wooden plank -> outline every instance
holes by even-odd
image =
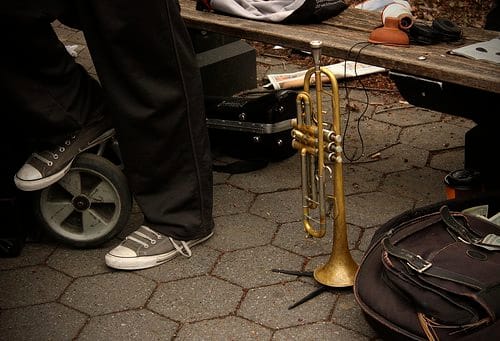
[[[323,44],[323,53],[336,58],[352,60],[382,67],[391,70],[440,81],[448,82],[491,92],[500,93],[500,65],[484,61],[477,61],[449,54],[450,50],[459,46],[445,43],[424,46],[412,45],[408,47],[395,47],[367,43],[371,31],[381,24],[379,14],[350,8],[338,15],[320,24],[299,25],[268,23],[195,10],[195,2],[191,0],[180,0],[183,18],[189,27],[237,37],[244,39],[263,42],[298,49],[308,50],[310,40],[321,40]],[[488,40],[500,35],[498,32],[469,28],[465,28],[464,33],[465,40],[460,45],[467,45],[475,42]]]

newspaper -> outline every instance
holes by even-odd
[[[332,72],[336,79],[348,78],[386,71],[386,69],[362,63],[357,63],[353,61],[346,61],[326,66],[324,67]],[[302,87],[304,83],[304,77],[307,70],[292,73],[276,74],[268,74],[267,77],[270,83],[265,86],[266,88],[283,89],[295,88]],[[325,75],[322,81],[329,82]],[[311,79],[311,83],[314,84],[314,74]]]

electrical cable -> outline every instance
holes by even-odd
[[[346,95],[346,112],[347,118],[343,135],[342,142],[342,146],[344,151],[344,155],[347,160],[351,162],[358,161],[363,156],[365,147],[363,137],[361,131],[360,123],[362,118],[366,113],[368,109],[368,105],[369,99],[368,92],[363,84],[359,78],[357,71],[357,64],[362,50],[373,44],[369,42],[359,42],[355,44],[348,50],[345,63],[344,64],[344,88]],[[345,145],[345,139],[351,115],[351,107],[350,103],[349,92],[346,79],[347,73],[347,62],[353,49],[360,45],[364,45],[358,50],[354,60],[354,71],[355,77],[360,85],[366,97],[366,103],[365,107],[363,111],[360,115],[357,120],[357,132],[360,139],[361,147],[361,152],[359,156],[356,156],[356,152],[350,157],[347,155]]]

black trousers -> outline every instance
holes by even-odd
[[[110,115],[116,130],[130,188],[145,217],[145,224],[175,239],[187,240],[207,235],[213,227],[212,212],[212,162],[203,104],[203,92],[200,73],[189,35],[179,12],[177,0],[122,1],[108,0],[50,0],[42,1],[12,0],[0,5],[0,36],[4,47],[0,61],[0,92],[5,95],[5,110],[2,114],[2,149],[15,150],[22,139],[28,146],[23,152],[38,143],[53,142],[65,134],[83,127],[101,114]],[[51,24],[55,19],[83,30],[99,79],[99,84],[68,54],[52,29]],[[9,152],[11,162],[3,163],[2,182],[10,181],[19,167],[19,152]],[[7,130],[16,138],[6,138]]]

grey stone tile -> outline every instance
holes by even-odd
[[[0,258],[0,270],[12,269],[31,265],[35,265],[44,263],[49,256],[54,251],[56,247],[55,245],[30,242],[26,243],[19,256],[10,258]]]
[[[98,315],[142,307],[150,296],[156,285],[153,281],[147,279],[132,272],[112,272],[114,273],[103,274],[87,277],[82,277],[75,280],[67,289],[60,299],[60,302],[76,309],[90,315]]]
[[[346,218],[347,222],[364,228],[379,225],[385,222],[394,216],[396,212],[402,212],[413,207],[413,200],[392,194],[376,191],[378,192],[356,194],[346,197]]]
[[[298,281],[293,281],[249,290],[238,312],[238,315],[256,322],[269,328],[278,329],[301,325],[309,324],[316,322],[328,320],[332,309],[336,300],[336,295],[327,292],[292,309],[288,309],[288,307],[314,290],[314,286]]]
[[[443,122],[447,122],[448,123],[453,124],[470,129],[477,125],[473,120],[458,116],[452,115],[443,115]]]
[[[208,246],[223,251],[231,251],[251,247],[259,246],[269,244],[277,228],[277,224],[269,220],[247,213],[219,217],[215,219],[215,235],[204,244]]]
[[[55,302],[2,311],[0,321],[0,340],[32,340],[36,341],[43,340],[73,340],[86,322],[87,316],[61,304]]]
[[[404,127],[418,125],[440,121],[443,115],[441,113],[424,109],[416,108],[412,106],[404,105],[398,105],[394,106],[391,106],[387,108],[381,108],[377,109],[372,117],[375,120],[388,123],[399,126]]]
[[[173,338],[177,329],[179,328],[178,324],[166,318],[148,310],[140,309],[93,317],[89,321],[80,334],[77,340],[145,340],[169,340]]]
[[[288,251],[307,257],[311,257],[326,253],[328,253],[331,248],[331,244],[327,241],[330,240],[333,232],[330,225],[326,230],[326,235],[322,238],[313,238],[308,236],[304,229],[302,221],[296,222],[281,225],[272,244]]]
[[[276,331],[273,336],[272,340],[279,341],[297,340],[322,341],[329,339],[339,341],[369,341],[368,337],[359,334],[355,332],[329,322],[319,322],[317,323],[294,327]]]
[[[301,268],[304,261],[304,258],[273,246],[268,245],[226,253],[222,257],[213,272],[213,275],[239,285],[244,288],[250,288],[278,283],[283,280],[290,280],[289,276],[273,272],[274,268],[281,269],[286,268],[293,269],[297,269]]]
[[[412,198],[417,202],[417,206],[428,204],[435,202],[441,201],[446,199],[444,181],[445,172],[428,168],[417,168],[390,174],[385,178],[380,190],[403,197]]]
[[[214,196],[213,213],[215,217],[223,215],[233,214],[247,212],[250,206],[254,199],[254,194],[248,192],[228,185],[215,185],[214,188]]]
[[[0,301],[0,308],[5,309],[50,302],[58,299],[71,281],[70,277],[47,267],[41,266],[30,266],[17,269],[2,271],[0,278],[0,286],[1,290]]]
[[[363,167],[385,173],[389,173],[397,171],[409,169],[413,167],[424,167],[428,161],[429,153],[427,150],[400,143],[380,151],[373,157],[372,157],[370,162],[362,163]]]
[[[239,188],[242,188],[255,193],[266,193],[281,190],[291,189],[300,187],[300,161],[296,154],[280,162],[273,162],[263,169],[255,172],[240,174],[236,174],[231,177],[228,182]]]
[[[112,270],[106,266],[104,262],[104,256],[110,248],[107,244],[101,247],[93,249],[82,249],[77,252],[73,249],[65,248],[58,248],[50,257],[47,262],[48,265],[53,268],[65,273],[70,276],[75,277],[79,277],[109,272]]]
[[[364,192],[370,192],[376,190],[380,185],[383,176],[380,172],[368,169],[369,167],[364,163],[359,165],[347,163],[344,163],[343,170],[344,190],[344,194],[347,195]]]
[[[461,149],[457,149],[446,151],[432,155],[430,162],[430,167],[449,172],[459,169],[463,169],[465,160],[464,152],[464,148],[459,148]]]
[[[410,145],[430,151],[435,151],[454,148],[463,146],[465,133],[469,129],[447,123],[437,122],[408,127],[403,129],[400,139],[401,143]]]
[[[229,316],[224,318],[197,322],[190,324],[185,324],[178,333],[176,339],[180,341],[185,340],[193,341],[200,340],[212,341],[226,340],[251,341],[266,340],[270,340],[272,331],[255,323],[236,316]]]
[[[369,161],[369,156],[375,153],[385,149],[397,143],[401,128],[396,126],[371,120],[372,121],[363,121],[358,125],[356,122],[352,121],[346,131],[346,136],[344,140],[344,158],[348,160],[361,161]]]
[[[266,194],[258,195],[250,210],[250,212],[265,218],[270,219],[278,223],[283,223],[301,220],[301,190],[297,189],[295,190],[289,190]]]
[[[192,322],[234,314],[243,294],[242,288],[216,278],[209,276],[198,277],[160,284],[148,304],[148,308],[175,321],[184,322]]]
[[[221,253],[207,247],[206,246],[206,241],[204,244],[195,246],[192,249],[192,256],[188,258],[179,255],[175,258],[165,263],[155,267],[143,270],[137,271],[137,273],[158,282],[165,282],[207,274],[214,266]],[[216,238],[214,235],[210,238]],[[182,272],[178,270],[182,268]]]

